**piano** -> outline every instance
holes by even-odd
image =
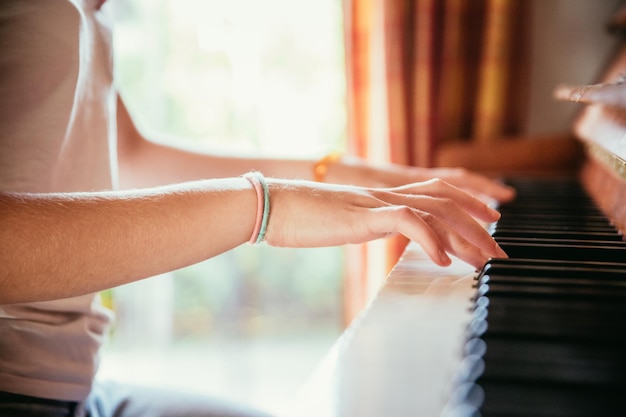
[[[573,127],[585,150],[585,159],[576,175],[554,176],[514,176],[504,179],[519,190],[517,200],[499,207],[503,217],[488,229],[508,254],[509,259],[491,259],[479,272],[457,260],[445,269],[433,264],[416,243],[410,243],[370,304],[342,334],[296,400],[288,416],[343,417],[368,417],[611,416],[626,414],[626,243],[623,236],[626,227],[626,83],[622,77],[626,67],[626,48],[622,50],[600,84],[557,88],[556,98],[580,102],[584,108]]]

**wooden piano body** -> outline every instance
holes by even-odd
[[[585,107],[573,129],[585,148],[585,159],[576,178],[513,178],[515,184],[521,186],[519,199],[503,209],[503,218],[491,229],[512,259],[488,263],[480,273],[458,260],[449,269],[434,266],[415,243],[411,243],[367,309],[345,331],[294,403],[293,416],[379,417],[560,416],[588,416],[622,415],[626,413],[626,243],[622,237],[626,224],[626,85],[621,78],[626,72],[626,48],[598,86],[560,87],[556,93],[559,98],[581,102]],[[562,218],[573,219],[576,229],[551,227]],[[537,192],[555,204],[546,209]],[[591,195],[591,207],[586,208],[586,195]],[[511,219],[513,226],[503,224]]]

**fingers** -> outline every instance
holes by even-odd
[[[488,233],[480,226],[469,233],[462,233],[432,213],[405,206],[390,206],[377,210],[376,216],[385,215],[395,231],[418,243],[430,258],[437,264],[441,266],[446,266],[450,264],[451,260],[448,254],[453,255],[466,262],[478,269],[482,267],[489,258],[506,258],[507,256]],[[380,217],[370,223],[382,226],[383,230],[388,230],[388,225],[379,223]],[[477,224],[470,218],[469,224]],[[378,234],[382,230],[373,230]],[[462,229],[467,230],[466,225]]]
[[[427,198],[422,202],[421,206],[424,210],[432,215],[437,221],[437,225],[445,225],[449,231],[453,231],[455,235],[462,236],[464,240],[480,248],[480,250],[490,257],[500,257],[504,253],[496,242],[489,234],[482,225],[478,223],[463,209],[451,200],[432,198]]]
[[[378,193],[377,197],[394,206],[399,207],[407,205],[413,209],[413,215],[419,218],[420,225],[419,229],[407,229],[416,234],[408,237],[419,242],[432,259],[440,265],[447,265],[449,261],[441,253],[449,253],[458,257],[478,268],[482,266],[486,260],[492,257],[500,258],[508,257],[482,225],[475,221],[474,218],[489,222],[499,220],[500,214],[478,199],[459,189],[441,180],[433,180],[423,183],[410,185],[393,189],[384,194]],[[436,235],[438,239],[431,238],[425,243],[422,230],[426,225]],[[410,224],[406,222],[401,226],[411,228]],[[400,233],[407,234],[400,229]]]
[[[429,225],[435,230],[442,242],[446,250],[449,254],[453,255],[479,269],[491,258],[507,258],[506,253],[502,250],[488,233],[483,230],[484,233],[474,236],[473,239],[468,239],[468,235],[459,233],[454,229],[450,227],[436,218],[430,220]]]
[[[460,168],[445,168],[443,169],[435,169],[432,173],[434,176],[439,177],[452,184],[467,191],[473,195],[480,196],[485,196],[500,202],[507,202],[513,200],[516,194],[515,189],[485,176]]]
[[[622,78],[612,83],[605,83],[589,85],[581,85],[573,86],[561,85],[556,88],[554,92],[554,97],[561,100],[585,103],[589,104],[598,103],[620,107],[626,107],[626,100],[624,92],[626,91],[626,85]]]
[[[439,179],[392,189],[373,189],[306,182],[270,180],[272,202],[267,236],[267,243],[274,246],[301,247],[314,247],[361,243],[396,234],[403,234],[420,245],[434,262],[443,266],[451,263],[450,254],[479,268],[491,257],[506,257],[506,255],[477,219],[493,222],[499,218],[499,213],[462,190]]]
[[[486,222],[494,222],[500,218],[501,214],[473,195],[487,196],[502,202],[513,200],[516,193],[513,188],[494,181],[484,176],[461,169],[439,169],[435,171],[455,180],[455,185],[450,184],[447,180],[435,179],[421,183],[408,185],[390,190],[402,194],[413,194],[416,206],[433,216],[436,220],[430,222],[444,245],[445,251],[460,258],[477,267],[481,267],[487,259],[493,257],[502,258],[507,256],[494,239],[488,234],[483,226],[474,221],[471,217]],[[392,198],[388,201],[398,204],[402,204],[402,200]],[[431,198],[426,198],[424,194]]]
[[[343,174],[341,183],[347,183],[373,187],[394,187],[414,183],[418,183],[435,178],[439,178],[468,192],[473,195],[487,198],[501,202],[507,202],[513,200],[516,194],[515,189],[483,175],[473,172],[464,168],[430,168],[410,167],[394,164],[376,167],[369,165],[361,159],[355,158],[342,158],[342,166],[345,170]]]
[[[389,235],[389,230],[393,230],[393,234],[400,233],[412,240],[419,243],[422,248],[433,261],[439,265],[446,266],[450,264],[451,260],[446,252],[446,244],[440,239],[440,235],[437,230],[433,228],[431,224],[432,220],[429,221],[429,214],[407,206],[399,206],[393,205],[374,210],[377,218],[369,224],[373,226],[374,234],[383,234],[385,229]],[[390,224],[380,223],[379,218],[383,214]],[[380,230],[376,230],[376,226],[382,227]]]
[[[500,202],[507,202],[511,201],[515,198],[516,192],[514,188],[475,173],[467,172],[457,182],[455,185],[465,189],[473,195],[481,195],[486,196]]]
[[[411,205],[411,201],[405,199],[407,198],[416,200],[414,204],[420,204],[417,200],[426,196],[449,200],[453,202],[479,220],[487,222],[494,222],[500,218],[499,212],[490,207],[482,201],[476,198],[470,194],[444,181],[436,179],[421,183],[413,184],[388,190],[396,194],[381,196],[381,198],[393,204],[407,204]],[[436,207],[431,204],[430,208]]]

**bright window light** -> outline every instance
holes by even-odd
[[[123,96],[141,129],[180,144],[263,155],[305,157],[345,148],[346,123],[341,4],[339,0],[115,0],[116,17],[115,40],[116,79]],[[128,285],[107,293],[118,319],[105,350],[99,378],[163,385],[211,393],[276,412],[286,406],[342,330],[341,282],[344,255],[341,248],[298,250],[243,246],[219,257],[160,277]]]

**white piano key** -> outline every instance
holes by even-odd
[[[451,394],[452,382],[463,355],[466,328],[472,317],[471,311],[475,290],[473,286],[476,273],[472,267],[456,258],[451,266],[445,268],[435,265],[416,244],[411,243],[369,306],[342,335],[315,374],[302,391],[287,416],[344,417],[416,416],[437,417],[441,415]]]

